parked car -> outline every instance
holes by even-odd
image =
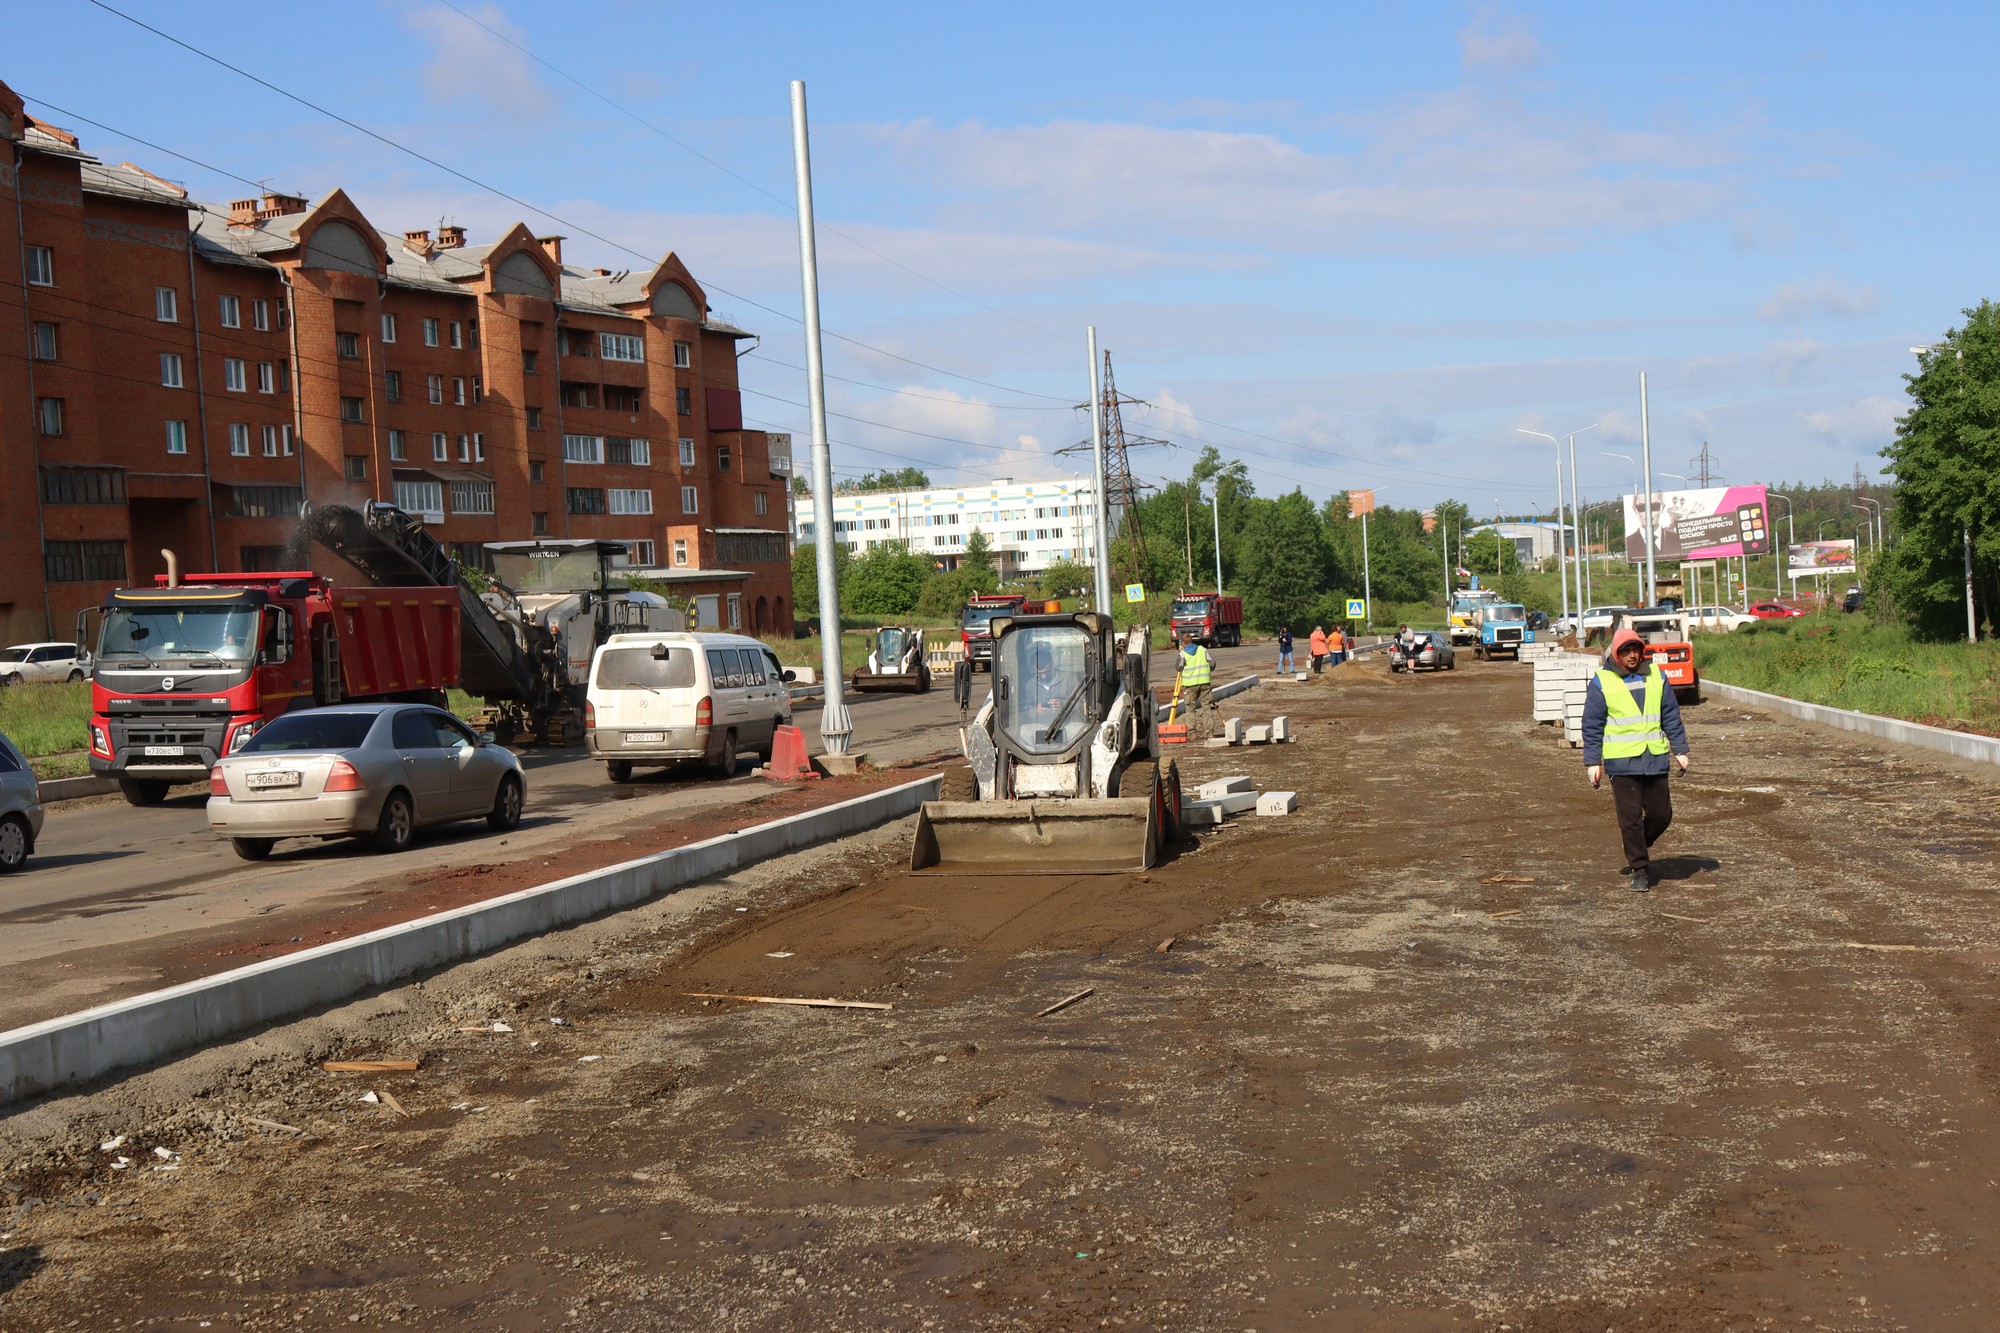
[[[1684,608],[1693,628],[1699,630],[1717,630],[1730,631],[1756,622],[1756,617],[1727,606],[1714,605]]]
[[[43,642],[15,645],[0,649],[0,687],[27,682],[78,682],[87,679],[92,666],[92,656],[72,643]]]
[[[1850,586],[1842,601],[1842,610],[1846,613],[1853,613],[1860,610],[1863,602],[1863,596],[1862,589],[1858,586]]]
[[[1585,642],[1591,642],[1608,634],[1614,619],[1618,613],[1632,609],[1621,605],[1607,605],[1588,608],[1583,612],[1581,619],[1581,628]]]
[[[361,837],[385,853],[406,850],[419,827],[484,817],[496,831],[518,826],[525,801],[525,777],[514,753],[477,735],[456,717],[436,707],[414,704],[353,704],[291,712],[268,723],[237,752],[218,761],[211,770],[207,821],[246,860],[264,859],[278,839]]]
[[[590,668],[584,737],[591,757],[604,761],[611,782],[628,782],[635,767],[704,763],[721,777],[735,776],[739,752],[747,749],[769,758],[776,726],[791,724],[789,682],[794,677],[759,640],[731,633],[615,633],[598,650]]]
[[[43,812],[37,780],[26,758],[7,736],[0,734],[0,873],[12,873],[20,869],[33,852],[43,824]]]
[[[1421,631],[1419,635],[1419,649],[1415,656],[1414,668],[1428,668],[1432,670],[1455,670],[1455,650],[1450,641],[1448,633],[1433,631]]]
[[[1801,609],[1781,602],[1767,601],[1753,604],[1748,611],[1751,616],[1758,619],[1784,619],[1801,617],[1807,614]]]

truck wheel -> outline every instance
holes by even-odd
[[[270,838],[252,838],[231,838],[232,848],[239,857],[247,861],[260,861],[269,857],[272,851],[275,840]]]
[[[414,817],[410,799],[407,793],[398,788],[386,798],[376,827],[369,839],[375,850],[385,853],[399,853],[408,849],[414,838]]]
[[[164,801],[168,793],[170,784],[164,780],[121,778],[119,782],[121,794],[128,803],[134,806],[157,806]]]
[[[976,776],[969,766],[957,766],[943,770],[939,800],[947,802],[972,802],[978,800]]]
[[[9,815],[0,819],[0,874],[10,874],[16,872],[25,864],[31,848],[31,837],[27,823],[20,815]]]
[[[503,777],[498,787],[494,803],[486,818],[490,828],[499,831],[508,831],[517,828],[521,822],[524,799],[524,788],[518,775],[510,773]]]
[[[738,771],[738,738],[733,728],[725,733],[719,758],[712,767],[716,776],[725,779],[735,778]]]
[[[630,761],[616,760],[607,761],[606,767],[609,780],[615,784],[621,784],[629,782],[632,776],[633,766]]]

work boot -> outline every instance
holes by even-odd
[[[1644,893],[1649,891],[1653,884],[1649,869],[1637,869],[1629,872],[1629,885],[1632,892],[1637,893]]]

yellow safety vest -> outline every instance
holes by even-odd
[[[1205,647],[1197,645],[1193,653],[1183,654],[1180,669],[1180,682],[1183,688],[1209,684],[1212,678],[1212,663]]]
[[[1629,686],[1621,676],[1607,668],[1597,673],[1607,712],[1602,745],[1602,757],[1607,760],[1637,758],[1646,754],[1666,755],[1669,751],[1669,742],[1661,727],[1661,712],[1666,680],[1657,665],[1649,663],[1646,670],[1643,708],[1634,702]]]

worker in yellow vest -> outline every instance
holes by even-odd
[[[1207,650],[1198,640],[1190,638],[1182,644],[1182,655],[1179,666],[1179,683],[1191,739],[1205,739],[1212,735],[1215,714],[1212,693],[1213,666]]]
[[[1646,645],[1637,633],[1625,627],[1614,636],[1605,665],[1589,682],[1583,716],[1584,762],[1593,789],[1609,774],[1631,891],[1645,892],[1655,885],[1649,849],[1673,822],[1668,773],[1675,764],[1683,774],[1689,769],[1689,747],[1675,695],[1658,666],[1647,661]]]

